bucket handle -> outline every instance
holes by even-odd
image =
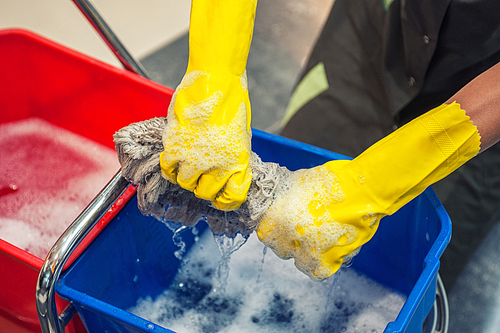
[[[149,75],[140,62],[136,61],[132,55],[127,50],[91,3],[87,0],[72,0],[86,18],[108,46],[124,67],[124,68],[145,78],[151,79]]]
[[[41,328],[43,333],[63,333],[68,322],[74,313],[74,309],[71,305],[59,316],[55,300],[55,286],[66,262],[74,250],[121,195],[129,185],[128,181],[123,178],[120,169],[110,181],[64,232],[51,249],[40,271],[36,287],[36,307]],[[88,0],[72,0],[91,24],[125,68],[127,70],[149,79],[149,75],[140,63],[133,58],[107,24]]]
[[[64,324],[68,321],[59,317],[55,300],[55,285],[66,262],[71,254],[85,237],[105,214],[113,204],[122,194],[129,185],[128,181],[123,178],[120,169],[112,179],[91,202],[65,231],[53,246],[44,262],[40,271],[36,287],[36,304],[38,316],[43,333],[60,333],[64,332]]]

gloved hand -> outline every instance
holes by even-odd
[[[429,186],[448,175],[479,152],[480,137],[475,127],[458,104],[452,103],[432,110],[397,130],[372,146],[352,161],[346,160],[331,161],[318,167],[297,171],[292,176],[289,191],[276,199],[257,227],[257,233],[260,240],[282,258],[295,258],[296,267],[314,280],[325,279],[337,271],[345,260],[355,255],[360,246],[369,241],[376,231],[382,217],[392,214],[422,192]]]
[[[251,148],[251,111],[247,87],[246,66],[252,35],[257,1],[245,0],[216,0],[210,1],[192,0],[189,39],[190,51],[187,72],[175,92],[168,111],[167,124],[163,136],[164,151],[160,157],[161,172],[170,182],[177,183],[183,188],[194,192],[197,197],[208,200],[212,200],[215,207],[222,210],[235,210],[245,201],[252,177],[249,163]]]

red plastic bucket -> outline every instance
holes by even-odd
[[[112,136],[117,130],[131,123],[158,116],[165,116],[173,91],[125,70],[116,68],[67,48],[28,31],[17,29],[0,30],[0,124],[36,117],[108,147],[114,148]],[[0,327],[7,332],[41,332],[35,304],[35,291],[38,274],[44,259],[33,255],[0,238],[0,275],[2,279],[0,286]],[[111,209],[75,252],[66,265],[68,267],[114,215],[118,209]],[[66,328],[66,332],[79,332],[83,328],[74,320]],[[123,205],[133,193],[133,189],[126,192],[115,205]],[[59,299],[57,303],[59,312],[63,310],[66,303]]]

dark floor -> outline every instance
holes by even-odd
[[[450,307],[450,333],[460,332],[467,333],[495,333],[500,332],[500,244],[500,223],[497,223],[483,242],[457,281],[453,289],[448,291],[448,295]],[[496,216],[495,220],[500,222],[500,216]]]
[[[310,51],[334,0],[260,0],[257,11],[255,30],[247,68],[250,95],[252,106],[252,127],[275,133],[283,116],[292,91],[302,66]],[[500,332],[500,257],[496,254],[500,253],[500,224],[491,232],[452,290],[447,290],[450,307],[450,333],[487,333]],[[187,66],[188,46],[188,38],[186,34],[177,40],[140,61],[155,81],[172,88],[176,87],[180,81]]]

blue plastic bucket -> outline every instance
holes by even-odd
[[[172,232],[153,218],[144,216],[138,211],[135,196],[117,215],[63,275],[57,285],[56,290],[59,295],[74,304],[89,333],[98,332],[173,332],[134,315],[125,310],[134,306],[139,298],[149,296],[154,297],[168,289],[176,274],[180,263],[173,253],[179,248],[171,242]],[[424,322],[435,301],[439,259],[451,238],[451,221],[432,190],[428,190],[393,215],[383,219],[377,232],[371,241],[366,244],[353,263],[354,269],[378,282],[407,296],[406,301],[396,320],[386,327],[385,332],[422,332]],[[338,154],[260,131],[254,130],[252,146],[264,161],[276,162],[293,170],[315,166],[330,160],[346,158]],[[183,237],[188,247],[194,243],[194,236],[187,232]],[[200,233],[205,226],[199,223]]]

